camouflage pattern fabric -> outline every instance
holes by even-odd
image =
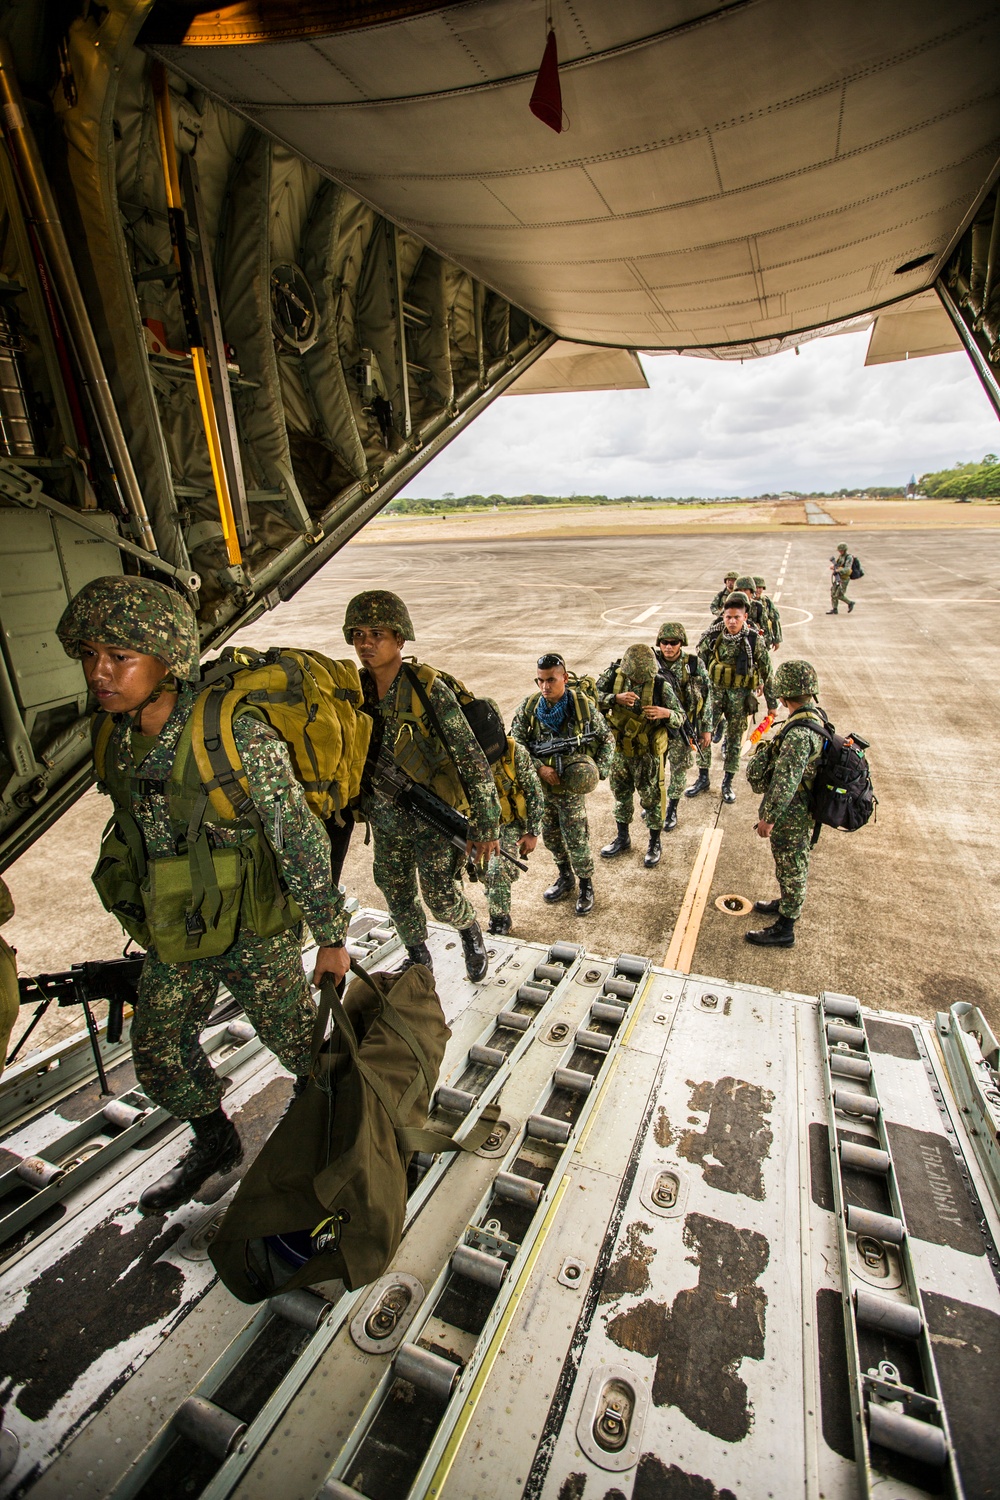
[[[569,864],[577,877],[592,877],[594,869],[594,861],[589,841],[589,831],[585,795],[559,793],[543,784],[544,809],[542,827],[542,836],[546,847],[552,855],[557,865]]]
[[[390,831],[383,822],[373,823],[373,879],[385,898],[387,907],[402,941],[408,947],[424,942],[427,936],[427,922],[420,895],[434,918],[463,931],[475,922],[476,914],[462,887],[461,879],[464,857],[443,835],[412,818],[391,809],[397,822]]]
[[[595,762],[602,778],[608,775],[614,750],[614,737],[596,702],[587,695],[582,695],[589,708],[592,727],[597,731],[597,739],[587,744],[586,752]],[[511,726],[511,737],[530,751],[532,744],[541,739],[547,739],[549,735],[532,712],[528,712],[528,705],[537,695],[532,694],[523,700],[514,715]],[[555,789],[543,787],[546,796]],[[574,732],[571,726],[568,732]]]
[[[262,1041],[294,1076],[308,1072],[315,1012],[302,964],[300,934],[294,929],[265,940],[246,932],[224,955],[180,965],[162,963],[154,952],[148,952],[142,971],[131,1032],[133,1058],[138,1080],[149,1098],[179,1119],[199,1118],[220,1107],[222,1086],[199,1044],[199,1036],[215,1003],[220,983],[241,1003]]]
[[[848,591],[854,559],[852,554],[838,550],[831,578],[831,604],[833,608],[837,608],[841,600],[848,601]]]
[[[81,589],[65,609],[56,627],[61,644],[69,657],[80,658],[82,640],[131,650],[159,658],[183,681],[196,681],[200,674],[200,646],[197,622],[192,608],[181,595],[164,584],[132,576],[113,575],[92,580]]]
[[[805,898],[814,823],[808,804],[822,749],[822,742],[810,729],[793,726],[782,731],[781,744],[768,787],[760,803],[759,818],[774,825],[770,840],[780,892],[780,914],[793,920],[799,918]]]
[[[516,818],[501,827],[500,841],[503,848],[516,855],[518,841],[525,833],[536,837],[541,834],[544,814],[544,801],[543,788],[530,756],[524,746],[515,741],[514,755],[517,780],[526,802],[527,818],[524,822]],[[484,884],[486,891],[490,916],[509,915],[511,907],[511,886],[520,877],[520,871],[507,860],[495,856],[490,860]]]
[[[667,798],[677,800],[686,789],[688,772],[694,761],[694,749],[683,735],[672,735],[669,741],[667,755],[667,762],[670,768],[670,775],[667,788]]]
[[[321,944],[340,943],[346,934],[348,919],[339,889],[331,883],[329,840],[322,823],[310,810],[301,784],[296,780],[285,744],[270,726],[248,714],[234,720],[234,736],[247,777],[250,794],[287,889],[302,909],[314,938]],[[120,716],[106,747],[107,764],[115,766],[122,775],[132,775],[139,764],[145,779],[168,782],[179,738],[194,705],[197,689],[186,686],[157,738],[133,735],[129,716]],[[133,798],[131,811],[141,830],[149,857],[169,856],[176,852],[165,793],[147,792],[142,798]],[[243,835],[222,825],[212,825],[207,835],[215,848],[239,841]],[[194,960],[190,967],[194,969],[207,960]]]
[[[724,771],[728,774],[734,774],[739,768],[742,742],[751,718],[748,706],[748,691],[744,689],[727,689],[713,688],[713,733],[724,720],[726,728],[723,748],[724,758]],[[711,768],[713,747],[710,743],[707,747],[698,747],[697,762],[700,769]]]
[[[653,754],[628,757],[616,752],[612,761],[609,777],[610,789],[615,799],[614,814],[616,822],[628,825],[632,823],[634,806],[633,793],[638,795],[644,820],[651,829],[658,829],[662,827],[661,800],[661,759]]]
[[[770,596],[764,594],[759,602],[764,606],[764,632],[766,644],[770,650],[774,650],[782,643],[783,637],[779,610]]]
[[[378,628],[394,630],[403,636],[405,640],[415,640],[414,629],[406,606],[399,596],[389,590],[368,590],[355,595],[349,602],[346,609],[343,633],[348,644],[352,644],[352,630],[365,628],[374,629]]]
[[[693,653],[684,650],[675,661],[669,662],[658,649],[656,653],[659,674],[668,681],[682,708],[685,715],[697,734],[710,733],[713,727],[712,704],[712,684],[703,661]],[[675,736],[671,735],[671,745],[673,749]],[[692,673],[692,657],[694,662],[694,668]]]

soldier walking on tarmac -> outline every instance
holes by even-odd
[[[286,746],[252,708],[233,717],[233,734],[250,796],[231,821],[221,818],[204,795],[189,728],[199,692],[199,635],[193,610],[179,594],[162,584],[138,577],[114,576],[90,581],[67,606],[56,630],[67,654],[79,659],[100,711],[93,726],[100,787],[112,797],[114,808],[93,880],[104,904],[146,951],[130,1035],[138,1080],[151,1100],[192,1125],[195,1141],[180,1164],[141,1194],[138,1206],[146,1214],[161,1214],[189,1200],[212,1174],[231,1171],[243,1158],[240,1135],[221,1107],[223,1086],[198,1043],[221,982],[243,1006],[261,1039],[298,1078],[308,1073],[315,1012],[301,962],[301,922],[306,919],[319,948],[312,982],[345,976],[349,961],[344,944],[348,921],[340,891],[331,881],[329,840],[295,776]]]
[[[422,663],[403,662],[402,646],[415,635],[406,606],[394,592],[371,589],[352,597],[347,607],[343,633],[359,657],[365,710],[374,720],[369,764],[375,764],[381,754],[390,757],[411,779],[430,788],[469,818],[468,853],[483,869],[499,849],[500,807],[492,772],[452,690],[438,672]],[[416,962],[431,968],[426,917],[419,898],[418,886],[433,917],[458,929],[469,979],[483,979],[489,958],[475,912],[461,885],[462,853],[443,835],[395,806],[363,781],[359,810],[372,827],[374,844],[373,879],[384,895],[390,914],[408,953],[404,968]]]
[[[713,616],[717,617],[721,615],[726,600],[736,587],[736,580],[739,575],[737,569],[730,567],[725,571],[723,588],[715,594],[710,605],[710,610]]]
[[[543,841],[559,867],[556,882],[544,892],[543,899],[551,904],[570,896],[580,881],[575,913],[582,916],[590,912],[594,906],[593,871],[585,797],[609,771],[614,745],[612,734],[600,712],[596,701],[580,687],[571,685],[563,656],[548,652],[537,659],[537,690],[524,699],[515,713],[510,735],[530,752],[543,788],[544,808],[542,828]],[[578,743],[567,753],[545,753],[539,748],[554,739],[573,739]]]
[[[663,827],[663,831],[670,832],[676,827],[678,802],[685,790],[687,773],[692,764],[694,752],[690,734],[700,750],[709,750],[711,742],[712,710],[711,682],[705,667],[696,654],[681,652],[688,643],[686,628],[679,621],[666,621],[661,626],[657,637],[656,656],[658,673],[668,681],[680,703],[684,718],[680,725],[669,724],[668,761],[671,769]]]
[[[783,636],[779,612],[774,602],[767,593],[765,579],[759,575],[754,575],[755,596],[763,611],[763,627],[766,643],[770,652],[775,651],[782,642]]]
[[[846,543],[839,543],[837,549],[837,553],[831,560],[831,608],[827,613],[831,615],[838,614],[840,601],[847,603],[848,613],[852,613],[856,602],[848,598],[847,590],[850,582],[854,565],[854,557],[849,552]]]
[[[791,947],[795,939],[794,929],[804,902],[815,821],[809,805],[826,732],[825,721],[815,702],[819,684],[813,665],[801,659],[782,662],[775,676],[775,689],[790,714],[777,731],[760,745],[747,766],[747,777],[754,791],[763,793],[756,830],[759,837],[769,839],[781,896],[775,900],[754,902],[754,911],[777,918],[772,926],[746,932],[744,939],[753,945]]]
[[[534,851],[542,828],[544,801],[542,787],[528,751],[508,735],[506,752],[492,767],[501,810],[500,847],[524,859]],[[511,886],[519,875],[517,868],[507,860],[495,855],[489,862],[485,883],[490,916],[489,933],[495,935],[505,935],[511,932]],[[500,709],[492,700],[486,700],[500,718]]]
[[[643,862],[648,869],[657,866],[661,857],[661,835],[665,809],[664,766],[670,724],[680,730],[684,716],[682,707],[668,680],[657,672],[657,657],[650,646],[638,644],[629,646],[619,661],[612,662],[598,680],[599,705],[612,730],[616,746],[608,778],[615,800],[616,838],[600,850],[602,859],[612,859],[631,849],[630,828],[634,807],[634,794],[638,794],[643,816],[649,830],[648,845]]]
[[[699,642],[698,652],[712,683],[713,715],[720,726],[725,725],[724,773],[721,791],[723,800],[729,804],[736,801],[732,777],[739,768],[742,739],[750,718],[756,711],[756,699],[765,694],[769,707],[774,698],[769,655],[761,631],[748,625],[749,600],[743,592],[735,592],[727,599],[721,620],[707,630]],[[709,777],[712,750],[711,745],[698,750],[699,776],[685,794],[691,797],[710,790]]]

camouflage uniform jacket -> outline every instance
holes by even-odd
[[[760,804],[759,817],[763,822],[776,823],[792,811],[808,812],[808,805],[822,750],[823,739],[811,730],[794,722],[799,714],[815,722],[820,722],[814,712],[797,711],[788,722],[789,726],[780,730],[781,742],[767,789]]]
[[[436,678],[428,691],[428,698],[447,741],[443,747],[450,756],[469,801],[469,833],[474,841],[489,841],[498,838],[500,826],[500,805],[491,769],[453,693],[443,680]],[[364,697],[364,710],[374,718],[370,756],[374,759],[382,743],[393,747],[400,727],[397,702],[400,677],[399,673],[382,698],[378,699],[375,681],[367,670],[361,669],[360,676]],[[363,791],[359,807],[364,818],[387,833],[408,835],[412,815],[404,814],[380,797]]]
[[[777,607],[769,596],[764,594],[759,602],[764,606],[765,621],[764,634],[769,649],[773,649],[782,643],[783,636],[779,612]]]
[[[845,583],[849,581],[854,562],[853,554],[847,553],[843,554],[837,553],[833,560],[833,574]]]
[[[697,734],[711,733],[713,725],[712,714],[712,684],[703,661],[695,654],[682,650],[681,654],[674,662],[669,662],[657,648],[656,652],[658,673],[669,682],[681,704],[685,715]]]
[[[716,655],[716,643],[718,642],[718,659],[724,665],[732,667],[742,675],[747,664],[749,627],[734,636],[730,635],[722,628],[709,627],[699,642],[697,654],[708,670]],[[758,630],[750,675],[753,679],[753,688],[764,686],[769,692],[771,685],[771,666],[769,653],[762,633]]]
[[[609,771],[615,747],[614,737],[597,704],[585,694],[579,694],[590,713],[590,725],[598,737],[586,746],[586,752],[595,762],[602,777],[606,777]],[[512,738],[532,753],[532,743],[550,738],[551,732],[543,726],[529,706],[539,696],[534,692],[524,700],[515,712],[510,731]],[[568,718],[559,735],[574,735],[578,729]]]
[[[721,615],[724,605],[726,599],[732,591],[722,588],[713,598],[710,605],[710,612],[715,616]]]
[[[541,783],[530,755],[523,745],[515,740],[514,745],[514,763],[519,787],[525,799],[527,816],[524,821],[525,833],[535,837],[540,836],[544,811],[544,798]]]
[[[650,738],[660,729],[667,729],[668,733],[678,733],[685,711],[674,689],[674,683],[664,674],[658,672],[653,681],[653,703],[668,709],[672,715],[669,721],[647,720]],[[641,698],[645,684],[631,679],[621,670],[620,662],[616,661],[611,663],[598,679],[599,706],[606,718],[617,708],[615,697],[615,683],[620,674],[622,684],[620,691],[631,691]],[[617,745],[620,750],[624,732],[609,719]],[[634,734],[634,726],[630,724],[626,735]],[[648,753],[654,753],[651,744]]]
[[[310,811],[303,789],[295,777],[286,745],[272,728],[251,714],[240,714],[234,721],[234,736],[248,780],[249,791],[284,884],[301,909],[318,944],[341,944],[349,922],[341,894],[331,880],[329,839],[320,820]],[[106,747],[106,763],[128,778],[141,771],[142,780],[168,782],[181,733],[193,708],[198,689],[185,684],[171,713],[157,738],[131,735],[132,720],[126,715],[117,722]],[[176,855],[175,832],[170,826],[167,792],[146,791],[131,798],[131,811],[141,831],[149,858]],[[206,831],[215,848],[240,841],[244,833],[213,824]]]

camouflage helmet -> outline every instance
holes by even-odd
[[[766,581],[761,575],[754,575],[754,582],[756,587],[762,589],[766,589]]]
[[[723,579],[733,578],[735,580],[739,575],[739,568],[732,566],[724,570]]]
[[[564,762],[558,790],[578,795],[592,792],[598,784],[599,774],[596,764],[591,757],[584,755],[578,758]]]
[[[776,672],[774,682],[774,690],[779,697],[797,699],[815,697],[818,692],[818,679],[815,669],[809,662],[799,659],[791,659],[781,663]]]
[[[627,648],[621,659],[620,670],[624,676],[634,682],[642,683],[653,680],[657,674],[657,662],[653,648],[645,644],[633,644]]]
[[[846,553],[848,549],[847,548],[847,544],[842,542],[838,546],[837,550],[840,552]]]
[[[83,641],[139,652],[162,659],[180,681],[193,681],[199,678],[200,643],[196,617],[185,597],[163,583],[136,576],[112,575],[92,580],[79,591],[65,609],[56,627],[59,639],[69,657],[81,658]]]
[[[675,621],[665,621],[660,627],[657,638],[659,642],[677,642],[683,645],[688,645],[688,638],[686,630],[682,623]]]
[[[740,608],[748,611],[750,602],[748,595],[745,592],[737,590],[729,594],[725,600],[723,607],[724,609],[735,608]]]
[[[736,591],[744,592],[750,597],[754,593],[756,585],[753,576],[744,574],[738,577],[736,581]]]
[[[406,606],[398,595],[388,590],[366,590],[354,596],[347,605],[343,630],[346,642],[352,644],[352,630],[362,628],[374,628],[390,629],[402,635],[405,640],[414,640],[415,632]]]

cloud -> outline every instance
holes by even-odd
[[[952,354],[865,369],[863,362],[869,336],[866,332],[813,341],[792,352],[739,365],[681,357],[646,357],[643,362],[651,390],[499,399],[422,472],[403,493],[418,496],[476,493],[732,495],[801,490],[806,492],[904,483],[910,477],[997,450],[1000,442],[996,418],[965,355]]]

